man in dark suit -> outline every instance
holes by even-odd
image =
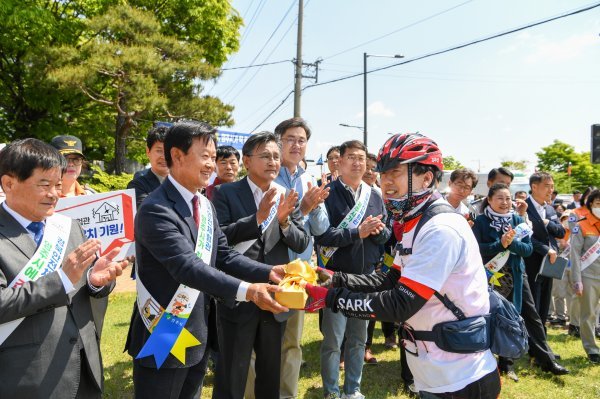
[[[528,206],[527,211],[528,217],[532,224],[533,231],[532,240],[534,251],[532,255],[525,259],[526,271],[537,311],[544,326],[546,321],[551,298],[552,284],[552,278],[538,276],[544,257],[548,256],[551,263],[556,260],[558,253],[558,245],[556,239],[565,237],[565,230],[561,224],[554,209],[549,203],[554,187],[553,177],[545,172],[536,172],[530,176],[531,195],[526,199]]]
[[[107,296],[114,286],[114,280],[128,264],[127,260],[120,262],[111,261],[120,252],[119,247],[99,259],[95,254],[100,248],[99,240],[87,240],[77,222],[53,212],[61,191],[61,181],[66,162],[56,149],[36,139],[25,139],[10,144],[0,152],[0,179],[7,200],[0,206],[0,374],[0,398],[101,398],[103,377],[98,335],[90,302],[91,297]]]
[[[138,299],[148,297],[133,315],[126,347],[134,360],[133,378],[136,398],[197,398],[200,394],[210,347],[216,338],[214,312],[210,312],[209,295],[218,298],[231,306],[237,301],[253,301],[263,309],[277,313],[288,310],[273,300],[269,292],[280,291],[279,287],[262,283],[250,284],[237,278],[252,282],[280,281],[284,273],[283,266],[272,267],[249,259],[230,249],[217,221],[215,212],[206,198],[200,196],[200,190],[206,186],[215,166],[216,148],[215,129],[206,123],[183,122],[174,124],[168,131],[164,142],[165,157],[171,172],[164,183],[147,197],[137,214],[135,225],[138,280]],[[182,312],[187,313],[185,325],[186,334],[197,342],[183,350],[183,358],[172,351],[165,353],[164,361],[147,353],[149,342],[161,334],[159,327],[163,309],[170,314],[166,316],[166,321]],[[153,316],[158,324],[147,327],[146,323]],[[197,295],[194,306],[189,302],[191,293]],[[155,349],[164,350],[163,344]]]
[[[269,132],[263,132],[250,136],[242,150],[244,164],[249,174],[243,180],[216,187],[213,199],[219,222],[230,244],[250,258],[269,264],[289,263],[289,249],[299,254],[308,246],[309,238],[303,226],[303,217],[297,205],[298,194],[293,190],[285,198],[285,188],[273,182],[280,171],[280,150],[276,136]],[[256,353],[255,372],[255,398],[279,399],[281,348],[282,338],[289,312],[279,317],[259,309],[253,304],[243,303],[232,310],[218,303],[219,340],[221,344],[213,399],[243,399],[252,350]]]
[[[128,189],[135,189],[136,197],[136,204],[138,209],[145,198],[161,184],[169,173],[169,169],[165,160],[164,151],[164,143],[166,132],[168,128],[164,126],[154,126],[148,133],[146,140],[146,154],[149,160],[151,167],[143,170],[137,173],[127,186]]]
[[[580,202],[582,195],[581,191],[577,190],[573,191],[573,200],[567,207],[567,209],[576,209],[580,207],[581,206]]]

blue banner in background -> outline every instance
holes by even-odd
[[[248,133],[244,133],[234,132],[222,130],[217,130],[217,146],[231,146],[240,151],[248,138],[252,134]],[[158,121],[153,124],[156,126],[162,126],[169,127],[173,125],[173,124],[169,122],[164,122]]]
[[[250,133],[242,133],[226,131],[222,130],[217,130],[217,140],[218,146],[222,146],[227,145],[231,146],[239,150],[241,150],[246,140],[250,137]]]

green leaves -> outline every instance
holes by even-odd
[[[33,1],[5,0],[0,3],[0,17],[4,23],[0,27],[0,140],[5,141],[31,136],[46,140],[57,134],[75,134],[82,138],[87,155],[93,158],[110,160],[116,152],[118,171],[128,151],[135,159],[143,152],[145,133],[152,120],[165,120],[174,117],[201,119],[216,125],[232,125],[231,108],[215,97],[201,97],[202,81],[217,78],[220,66],[230,53],[237,49],[241,19],[228,0],[135,0],[128,3],[120,0],[67,0]],[[122,147],[112,152],[111,146],[116,144]]]
[[[552,144],[541,149],[541,151],[536,153],[538,160],[537,169],[550,172],[554,178],[556,187],[559,192],[570,192],[575,189],[582,190],[589,186],[597,186],[600,181],[600,165],[594,165],[590,163],[590,152],[576,152],[574,147],[558,140],[554,140]],[[569,163],[571,166],[571,177],[568,176],[568,171]]]

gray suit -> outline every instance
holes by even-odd
[[[75,291],[67,296],[59,275],[56,271],[16,289],[6,288],[36,251],[36,244],[26,230],[0,206],[0,324],[24,317],[23,321],[0,347],[0,398],[75,398],[80,387],[86,387],[86,397],[100,396],[103,378],[99,341],[90,303],[90,296],[100,297],[108,295],[115,285],[108,286],[94,294],[87,286],[85,275],[75,286]],[[81,227],[73,222],[65,254],[70,253],[85,240]],[[81,374],[86,379],[80,383]]]

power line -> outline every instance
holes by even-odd
[[[291,90],[275,109],[268,114],[255,128],[250,131],[251,134],[255,131],[279,109],[294,92],[294,90]]]
[[[241,69],[245,69],[265,66],[278,64],[288,62],[292,62],[292,60],[279,60],[281,61],[269,62],[271,63],[256,64],[244,66],[227,68],[222,68],[221,71],[236,70]]]
[[[464,2],[424,18],[404,26],[391,32],[367,41],[342,51],[326,57],[323,59],[325,60],[336,57],[340,55],[348,52],[355,49],[379,40],[422,23],[441,15],[460,7],[475,0],[468,0]]]
[[[296,1],[292,1],[289,7],[281,19],[262,47],[257,54],[250,63],[250,65],[254,64],[258,58],[262,53],[281,26],[285,19],[288,15],[292,9]],[[246,75],[249,69],[245,69],[241,76],[226,90],[222,97],[225,98],[241,81]],[[243,90],[243,87],[238,93]],[[238,96],[235,94],[234,98]],[[246,84],[244,88],[248,85]]]
[[[427,58],[446,53],[467,47],[490,40],[504,36],[530,28],[591,10],[600,6],[599,2],[552,17],[516,28],[505,31],[489,36],[458,45],[442,50],[433,52],[397,63],[367,71],[365,72],[368,74],[410,63]],[[304,87],[302,90],[334,83],[365,75],[361,72],[319,83],[312,84]],[[261,122],[250,132],[253,132],[274,114],[285,102],[293,92],[289,93],[274,110]]]

